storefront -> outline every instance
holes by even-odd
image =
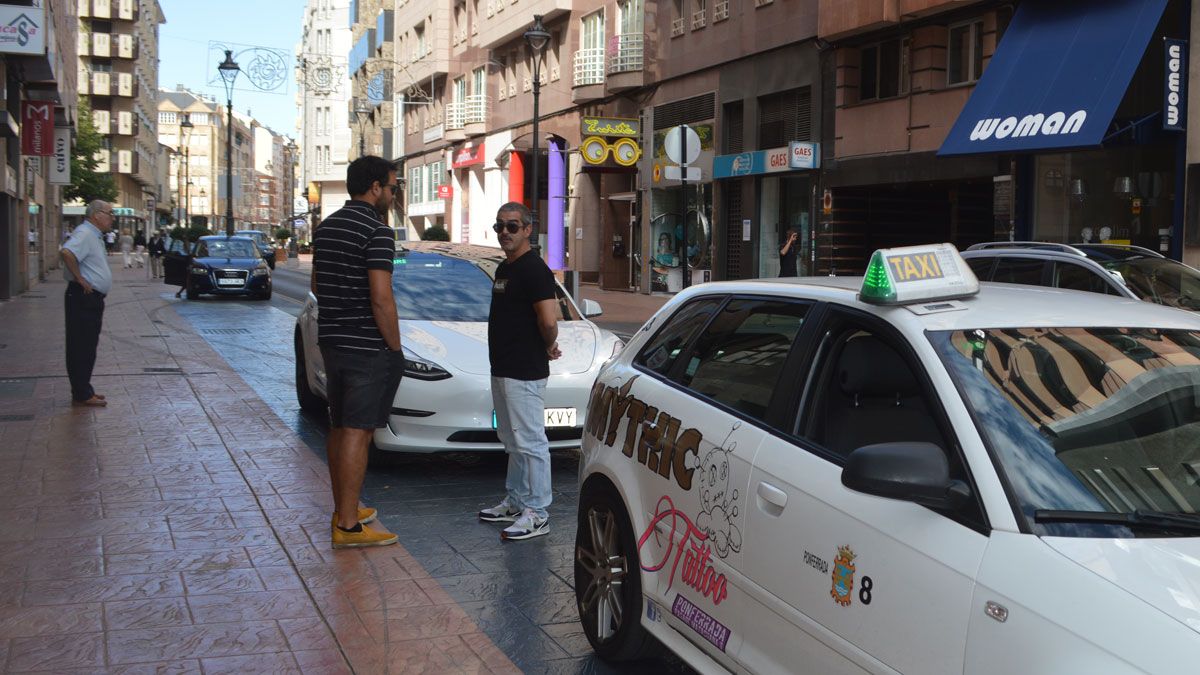
[[[451,240],[463,243],[482,243],[479,235],[472,232],[472,201],[478,202],[484,186],[485,142],[481,141],[474,144],[468,143],[456,149],[451,156],[451,183],[447,186],[450,190],[449,198],[451,217]],[[480,222],[487,219],[481,216]]]
[[[1099,3],[1076,0],[1068,2],[1023,2],[1018,8],[1003,40],[939,152],[942,157],[999,152],[1015,165],[1015,238],[1064,243],[1109,243],[1141,246],[1179,259],[1183,249],[1183,167],[1185,133],[1179,108],[1179,83],[1187,80],[1183,41],[1187,36],[1186,2],[1179,0],[1123,0]]]
[[[713,250],[713,230],[712,226],[715,122],[707,121],[687,126],[698,136],[700,151],[698,157],[688,165],[694,172],[686,182],[679,180],[680,168],[667,156],[666,141],[670,128],[658,129],[654,132],[654,151],[650,179],[648,225],[646,229],[649,247],[644,247],[639,235],[632,243],[632,251],[639,252],[634,258],[635,274],[640,276],[640,252],[648,249],[650,271],[649,288],[651,292],[678,292],[684,288],[684,259],[690,272],[689,285],[712,280]]]
[[[758,204],[757,213],[747,212],[741,222],[741,238],[743,242],[751,242],[755,262],[750,267],[758,278],[767,278],[813,274],[812,259],[814,248],[814,206],[815,172],[820,166],[820,148],[818,143],[793,141],[788,146],[719,156],[714,159],[714,178],[734,184],[740,181],[752,181]],[[788,252],[794,268],[787,274],[781,274],[781,249],[793,232],[797,235]],[[792,247],[796,247],[795,256],[791,257]]]

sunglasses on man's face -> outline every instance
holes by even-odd
[[[497,233],[507,230],[508,234],[514,234],[521,230],[524,226],[523,221],[513,220],[507,221],[497,221],[493,226],[493,230]]]

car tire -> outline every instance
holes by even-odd
[[[654,655],[659,650],[659,643],[641,624],[643,601],[637,547],[629,517],[615,490],[603,484],[586,486],[579,500],[574,571],[575,591],[580,620],[589,643],[600,657],[609,661],[634,661]]]
[[[272,290],[273,289],[269,288],[264,292],[258,295],[259,299],[264,300],[270,300],[272,296]]]
[[[308,384],[307,371],[302,339],[297,330],[294,342],[295,352],[295,384],[297,400],[302,411],[314,415],[323,415],[327,413],[327,402],[315,393]]]

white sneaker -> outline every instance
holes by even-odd
[[[499,505],[481,510],[478,514],[479,520],[487,522],[515,522],[521,514],[521,510],[511,505],[506,497]]]
[[[548,518],[539,518],[532,509],[526,508],[515,522],[501,532],[501,538],[507,540],[521,540],[549,534]]]

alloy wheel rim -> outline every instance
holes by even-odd
[[[625,609],[622,593],[627,571],[627,561],[620,547],[616,518],[610,510],[592,507],[586,513],[588,543],[577,547],[576,564],[584,571],[585,583],[579,598],[581,617],[599,642],[611,640],[621,628],[625,618]]]

